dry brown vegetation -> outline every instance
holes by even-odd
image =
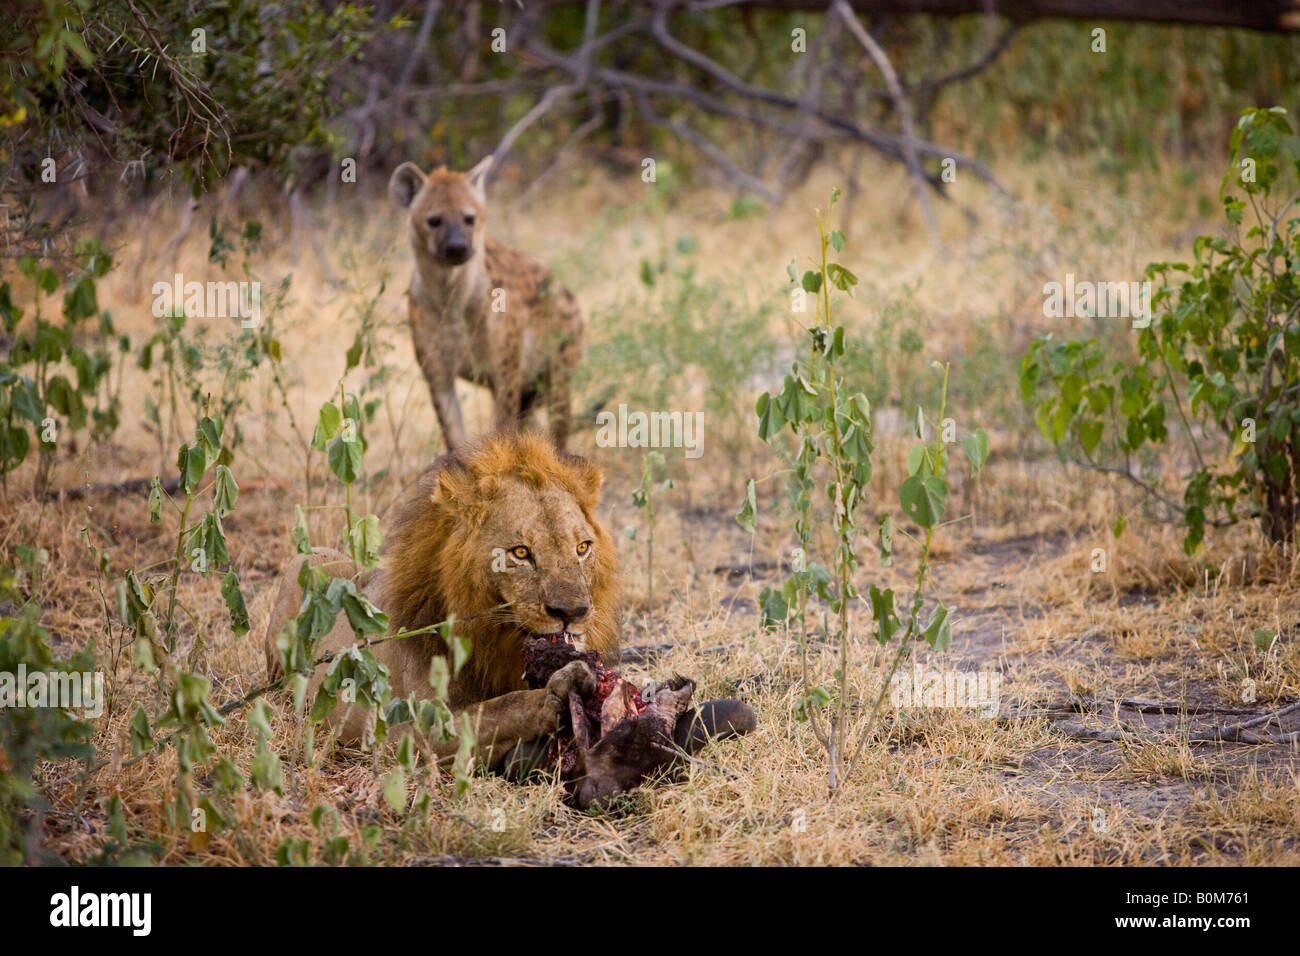
[[[137,699],[157,710],[159,687],[130,668],[109,594],[120,573],[164,562],[174,547],[177,515],[151,526],[143,494],[41,502],[26,497],[26,470],[10,477],[0,541],[43,545],[51,556],[34,589],[60,651],[95,640],[110,672],[111,703],[95,742],[111,764],[85,780],[67,765],[47,765],[39,775],[56,809],[46,817],[44,844],[71,860],[92,860],[106,843],[104,801],[120,795],[133,841],[157,843],[163,863],[270,864],[285,837],[306,837],[322,860],[312,808],[332,805],[354,850],[371,823],[383,831],[368,860],[413,864],[470,859],[657,864],[1244,864],[1300,862],[1300,757],[1288,743],[1196,743],[1188,733],[1266,713],[1300,697],[1300,558],[1264,546],[1253,527],[1215,533],[1193,559],[1180,550],[1181,535],[1117,478],[1061,470],[1019,405],[1010,362],[1053,321],[1042,318],[1041,284],[1063,272],[1135,276],[1148,260],[1182,254],[1192,234],[1196,196],[1213,194],[1218,173],[1150,177],[1121,196],[1093,171],[1051,164],[1006,177],[1024,199],[1006,212],[963,180],[956,189],[984,211],[976,229],[945,209],[943,251],[930,247],[899,170],[876,168],[845,210],[849,263],[864,281],[846,319],[865,335],[909,286],[923,343],[913,379],[931,396],[930,359],[953,361],[957,422],[983,425],[993,439],[989,465],[976,483],[956,476],[951,514],[971,514],[938,536],[935,584],[959,614],[949,652],[917,652],[918,666],[997,671],[1002,683],[998,718],[947,708],[895,712],[836,801],[826,801],[825,756],[795,714],[799,655],[791,636],[758,628],[758,590],[780,582],[792,542],[776,478],[760,485],[760,522],[753,539],[732,520],[747,476],[773,473],[778,464],[751,434],[753,397],[769,380],[735,388],[744,434],[706,434],[702,459],[665,452],[677,487],[657,497],[654,607],[646,607],[645,529],[630,541],[622,529],[645,524],[630,497],[642,467],[640,451],[594,448],[591,430],[575,435],[570,447],[601,459],[609,472],[604,516],[620,542],[627,603],[624,644],[659,648],[634,654],[624,669],[639,677],[681,672],[699,680],[701,697],[745,696],[761,715],[755,735],[711,746],[679,779],[640,789],[613,813],[587,817],[564,806],[559,785],[520,786],[480,776],[465,797],[440,796],[427,819],[393,813],[382,796],[378,761],[348,752],[322,755],[309,767],[292,761],[297,721],[278,699],[275,745],[285,757],[285,794],[241,792],[230,826],[200,840],[163,822],[176,771],[173,751],[126,763],[125,727]],[[651,291],[637,285],[641,259],[656,261],[689,233],[697,281],[744,303],[770,303],[773,350],[795,341],[783,284],[786,261],[811,251],[817,235],[810,212],[834,185],[823,176],[765,217],[730,219],[730,197],[705,190],[667,197],[594,173],[512,208],[508,183],[489,215],[494,235],[542,255],[584,304],[596,346],[636,323],[657,322],[672,272]],[[277,319],[294,420],[307,423],[336,389],[361,306],[392,276],[376,306],[391,372],[371,385],[385,400],[369,430],[368,471],[387,473],[360,490],[358,507],[381,514],[438,449],[433,413],[400,318],[407,252],[396,214],[384,204],[359,202],[316,211],[323,248],[344,285],[330,286],[307,247],[290,263],[293,245],[273,221],[255,267],[268,283],[292,272],[293,297]],[[319,453],[309,464],[267,375],[246,383],[245,441],[233,467],[245,491],[226,528],[255,629],[240,639],[230,633],[217,579],[183,574],[180,594],[193,616],[181,630],[192,668],[213,680],[215,701],[238,697],[265,680],[260,638],[278,569],[292,554],[293,504],[340,501]],[[175,272],[209,276],[206,235],[197,227],[172,255],[163,251],[175,220],[124,222],[114,237],[121,264],[101,288],[101,301],[133,338],[151,335],[150,284]],[[163,459],[140,414],[149,376],[127,364],[123,426],[110,444],[63,450],[56,487],[171,473],[178,436],[168,436]],[[906,448],[900,424],[912,411],[878,402],[877,494],[892,509]],[[213,734],[218,748],[246,767],[255,741],[239,719]],[[901,545],[894,568],[866,559],[860,581],[906,586],[912,557]],[[673,408],[695,408],[709,370],[683,370]],[[310,511],[313,541],[332,544],[340,521],[334,511]],[[1131,729],[1122,741],[1080,740],[1061,726]],[[466,390],[467,428],[486,428],[490,403]],[[592,382],[638,378],[634,354],[619,367],[591,369]],[[110,555],[110,578],[99,579],[82,532]],[[1280,635],[1267,651],[1251,642],[1256,627]],[[1092,571],[1093,548],[1106,549],[1106,571]],[[1242,702],[1244,680],[1255,681],[1256,702]],[[1121,512],[1129,525],[1117,540],[1110,529]],[[360,369],[346,383],[357,390],[369,374]]]

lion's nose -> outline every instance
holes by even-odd
[[[548,615],[561,620],[565,625],[584,618],[591,609],[588,604],[563,605],[545,604],[545,609]]]

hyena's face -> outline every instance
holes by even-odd
[[[444,266],[460,266],[482,250],[485,239],[485,221],[486,207],[483,183],[490,161],[490,156],[464,175],[440,167],[426,176],[414,164],[405,163],[394,172],[389,185],[390,195],[397,204],[409,210],[408,223],[413,246]]]

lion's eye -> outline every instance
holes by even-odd
[[[531,556],[530,550],[524,546],[517,546],[511,549],[511,554],[517,559],[521,561],[528,560]]]
[[[464,224],[468,226],[474,226],[476,218],[474,214],[470,213],[466,213],[463,217]]]
[[[591,541],[584,541],[577,546],[577,554],[580,556],[585,556],[589,551],[591,547]]]
[[[432,228],[438,228],[442,223],[442,217],[439,215],[432,215],[427,218],[428,225]]]

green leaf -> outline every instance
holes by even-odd
[[[472,647],[470,640],[465,635],[457,634],[452,637],[449,643],[453,654],[453,675],[458,676],[465,664],[470,658]]]
[[[895,609],[895,596],[892,589],[881,590],[874,585],[869,588],[869,598],[872,608],[873,617],[877,623],[876,639],[882,645],[888,644],[894,635],[902,626]]]
[[[371,634],[382,634],[387,631],[389,622],[387,615],[381,611],[363,594],[356,591],[354,584],[351,589],[346,590],[340,595],[339,602],[354,631]],[[334,579],[339,582],[344,579]]]
[[[0,473],[6,473],[17,467],[26,459],[30,446],[30,439],[25,429],[16,425],[0,425]]]
[[[449,684],[451,676],[446,657],[440,654],[434,654],[430,660],[429,677],[429,682],[435,693],[436,699],[445,700],[449,692]]]
[[[349,544],[349,552],[357,563],[366,568],[374,568],[378,562],[382,540],[378,516],[371,514],[362,518],[354,517]]]
[[[204,468],[219,458],[221,450],[221,439],[222,421],[219,415],[215,418],[204,416],[200,420],[196,435],[196,446],[202,448],[204,453]]]
[[[342,423],[342,414],[338,406],[330,402],[322,405],[319,411],[317,425],[313,436],[312,447],[318,451],[325,451],[327,443],[337,435]]]
[[[1103,422],[1096,420],[1088,420],[1079,424],[1079,437],[1081,445],[1087,453],[1091,454],[1099,443],[1103,432]]]
[[[218,464],[215,473],[215,507],[218,515],[223,517],[230,513],[234,510],[238,495],[238,485],[230,469],[225,464]]]
[[[826,688],[819,686],[812,688],[804,695],[799,698],[794,717],[801,722],[808,721],[811,711],[822,708],[831,701],[831,694]]]
[[[837,253],[842,251],[846,244],[846,239],[843,233],[839,230],[831,231],[830,238],[830,243]]]
[[[129,732],[132,756],[135,756],[153,749],[155,744],[147,713],[138,702],[129,724]]]
[[[852,295],[852,290],[858,283],[858,278],[848,269],[837,263],[832,263],[827,266],[827,279],[837,288]]]
[[[760,593],[761,628],[771,629],[784,626],[790,614],[790,606],[782,591],[765,586]]]
[[[777,400],[780,404],[780,411],[786,420],[793,423],[811,421],[818,417],[817,394],[811,383],[801,376],[797,377],[785,376],[783,391]]]
[[[309,532],[304,513],[300,505],[295,504],[295,521],[291,533],[297,552],[303,554],[311,554],[312,550],[309,537]]]
[[[923,631],[925,638],[933,650],[938,651],[946,649],[950,642],[952,617],[951,610],[940,603]]]
[[[1254,646],[1261,651],[1267,651],[1272,645],[1275,635],[1274,630],[1263,628],[1254,629],[1252,638]]]
[[[892,566],[892,545],[893,523],[892,516],[886,513],[878,517],[879,533],[880,562],[882,566]]]
[[[125,846],[128,838],[122,801],[119,796],[115,795],[106,802],[105,807],[108,819],[107,826],[109,833],[120,846]]]
[[[359,475],[362,461],[362,451],[360,439],[346,440],[341,434],[332,440],[328,447],[329,464],[332,471],[344,484],[353,484]]]
[[[751,534],[755,533],[756,521],[756,487],[753,479],[749,478],[746,482],[746,498],[735,518],[738,524],[744,529]]]
[[[818,271],[809,270],[804,273],[801,283],[802,288],[807,292],[814,294],[820,292],[822,285],[822,274]]]
[[[273,715],[269,705],[264,698],[260,698],[250,706],[246,719],[247,726],[254,731],[255,736],[261,739],[270,740],[273,734],[270,722]]]
[[[782,413],[779,403],[766,392],[759,396],[756,408],[759,419],[758,437],[766,442],[779,433],[786,423],[786,419]]]
[[[918,475],[921,471],[923,466],[928,465],[928,460],[929,446],[917,443],[909,451],[907,462],[907,470],[910,475]],[[932,472],[933,468],[928,468],[926,472]]]
[[[205,452],[197,446],[192,448],[182,443],[178,456],[178,468],[180,475],[180,487],[187,495],[192,493],[198,486],[207,467],[207,461]]]
[[[22,417],[39,427],[45,416],[45,403],[39,396],[34,386],[25,380],[14,385],[10,398],[11,408]]]
[[[206,570],[214,570],[217,566],[228,563],[230,559],[224,530],[219,517],[215,512],[208,512],[196,532],[191,536],[187,553],[192,557],[194,547],[201,547],[205,553]]]
[[[63,307],[65,319],[70,323],[75,323],[87,317],[94,315],[98,310],[96,296],[95,281],[89,276],[82,276],[70,291],[65,294]]]
[[[153,476],[151,483],[150,491],[148,502],[151,523],[158,525],[162,524],[162,491],[160,481],[158,476]]]
[[[972,466],[972,475],[978,475],[987,460],[989,447],[988,436],[982,428],[977,428],[972,432],[968,431],[962,438],[962,447],[965,454]]]
[[[214,767],[213,774],[220,788],[227,792],[231,792],[242,789],[245,783],[245,779],[238,769],[237,765],[227,756],[221,756]]]
[[[272,790],[283,797],[283,769],[279,756],[270,750],[266,739],[259,737],[256,754],[250,766],[252,783],[258,790]]]
[[[250,621],[246,605],[241,592],[237,575],[232,569],[224,576],[221,591],[230,615],[232,632],[237,636],[242,636],[250,630]]]
[[[904,512],[921,527],[927,529],[933,528],[943,516],[948,488],[944,480],[934,475],[919,476],[913,475],[905,480],[900,489],[900,500]]]
[[[138,633],[133,643],[133,662],[138,668],[147,673],[152,673],[156,668],[153,652],[153,646],[150,637]],[[152,612],[147,612],[141,616],[141,622],[146,621],[152,622]],[[152,629],[156,630],[156,624],[152,624]]]

